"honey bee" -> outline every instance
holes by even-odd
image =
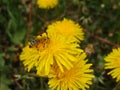
[[[33,40],[30,42],[29,48],[31,48],[38,45],[40,43],[40,39],[37,38]]]
[[[45,46],[45,44],[49,42],[49,38],[48,37],[45,37],[41,38],[36,38],[30,42],[29,48],[35,47],[39,47],[39,44],[43,44],[41,45]]]

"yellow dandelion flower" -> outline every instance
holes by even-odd
[[[73,56],[76,55],[78,53],[82,52],[82,50],[78,48],[76,48],[80,46],[76,43],[70,43],[70,41],[66,40],[68,39],[60,36],[61,35],[52,34],[54,35],[44,33],[44,34],[40,35],[42,36],[37,36],[36,39],[25,47],[24,46],[23,51],[20,56],[20,60],[22,60],[25,67],[26,66],[28,69],[29,72],[33,66],[34,67],[35,66],[37,70],[37,74],[41,76],[48,75],[49,72],[51,68],[51,65],[55,62],[56,62],[62,72],[64,72],[64,67],[68,69],[69,69],[73,66],[72,62],[74,62],[78,60]]]
[[[54,32],[61,34],[67,37],[70,37],[67,39],[72,38],[73,38],[75,42],[76,41],[79,42],[79,40],[83,40],[84,39],[84,35],[83,28],[78,24],[77,24],[73,21],[69,19],[64,18],[62,21],[57,21],[48,26],[47,32],[49,33]]]
[[[114,79],[115,77],[117,82],[120,81],[120,48],[117,49],[113,49],[113,51],[109,54],[107,54],[109,55],[105,57],[105,61],[106,61],[105,65],[105,69],[111,69],[111,71],[107,74],[110,74]]]
[[[58,0],[37,0],[37,4],[39,8],[46,9],[53,8],[58,5]]]
[[[64,73],[60,71],[58,67],[55,64],[54,67],[53,66],[49,76],[49,81],[48,83],[51,90],[78,90],[80,89],[85,90],[85,89],[90,87],[88,86],[92,84],[92,80],[94,76],[92,73],[94,71],[91,69],[90,68],[92,64],[86,64],[87,60],[85,60],[86,56],[86,55],[87,54],[83,53],[79,55],[80,56],[76,58],[80,59],[76,62],[75,62],[73,67],[69,70],[65,70],[65,72]]]

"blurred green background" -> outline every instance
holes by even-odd
[[[23,65],[19,60],[19,55],[26,42],[29,41],[35,36],[44,32],[47,26],[48,25],[53,22],[57,20],[61,20],[65,17],[73,20],[81,25],[84,29],[85,35],[85,39],[81,44],[81,48],[85,50],[85,51],[88,55],[89,62],[93,63],[94,75],[96,76],[93,80],[93,85],[91,85],[89,90],[120,90],[119,86],[112,77],[107,75],[108,70],[104,70],[104,58],[112,49],[117,47],[120,46],[120,0],[59,0],[59,4],[56,8],[48,10],[41,9],[36,5],[36,1],[34,0],[0,0],[0,90],[48,90],[47,79],[48,78],[42,78],[35,75],[34,70],[29,73],[25,70]]]

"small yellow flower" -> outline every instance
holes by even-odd
[[[58,0],[37,0],[38,7],[44,9],[55,8],[53,7],[57,6],[58,2]]]
[[[107,74],[110,74],[114,79],[115,77],[117,82],[120,81],[120,48],[117,49],[113,49],[113,51],[109,54],[107,54],[109,55],[105,57],[105,61],[106,61],[105,65],[105,69],[111,69],[111,71]]]
[[[65,36],[69,39],[73,38],[75,42],[76,41],[79,42],[79,40],[83,40],[84,38],[84,34],[83,29],[80,25],[75,23],[74,21],[64,18],[62,21],[57,21],[48,26],[47,32],[49,33],[54,32],[59,33],[57,34],[61,34]]]
[[[90,87],[88,86],[92,84],[92,80],[94,76],[92,73],[94,71],[91,69],[90,68],[92,64],[86,64],[87,60],[85,60],[86,56],[86,55],[87,54],[83,53],[81,54],[76,58],[80,59],[76,62],[75,62],[73,67],[69,70],[65,70],[65,72],[61,72],[57,66],[55,65],[53,65],[52,69],[49,76],[49,81],[48,83],[51,90],[79,90],[83,89],[81,90],[87,90],[85,89]]]
[[[23,51],[20,56],[20,60],[22,60],[25,67],[26,66],[28,69],[29,72],[33,66],[34,67],[35,66],[37,70],[37,74],[41,76],[46,76],[48,75],[51,68],[51,64],[52,66],[54,62],[56,62],[62,72],[64,72],[64,71],[63,67],[64,68],[70,69],[72,66],[73,68],[73,66],[72,62],[76,62],[78,60],[73,56],[75,55],[82,52],[82,50],[78,48],[76,48],[80,46],[76,43],[71,43],[71,41],[70,41],[66,38],[56,34],[48,34],[44,33],[44,34],[41,35],[43,36],[37,36],[34,42],[31,42],[31,44],[28,44],[25,48],[24,46]]]

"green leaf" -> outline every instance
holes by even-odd
[[[6,77],[7,76],[2,73],[0,77],[0,90],[12,90],[7,86],[12,82]]]
[[[5,62],[4,59],[5,53],[1,53],[0,56],[0,69],[3,65],[4,67]]]
[[[11,90],[6,84],[2,83],[0,83],[0,90]]]
[[[24,38],[26,33],[26,29],[21,29],[23,30],[19,30],[16,32],[15,33],[12,39],[13,43],[18,44],[20,44]]]

